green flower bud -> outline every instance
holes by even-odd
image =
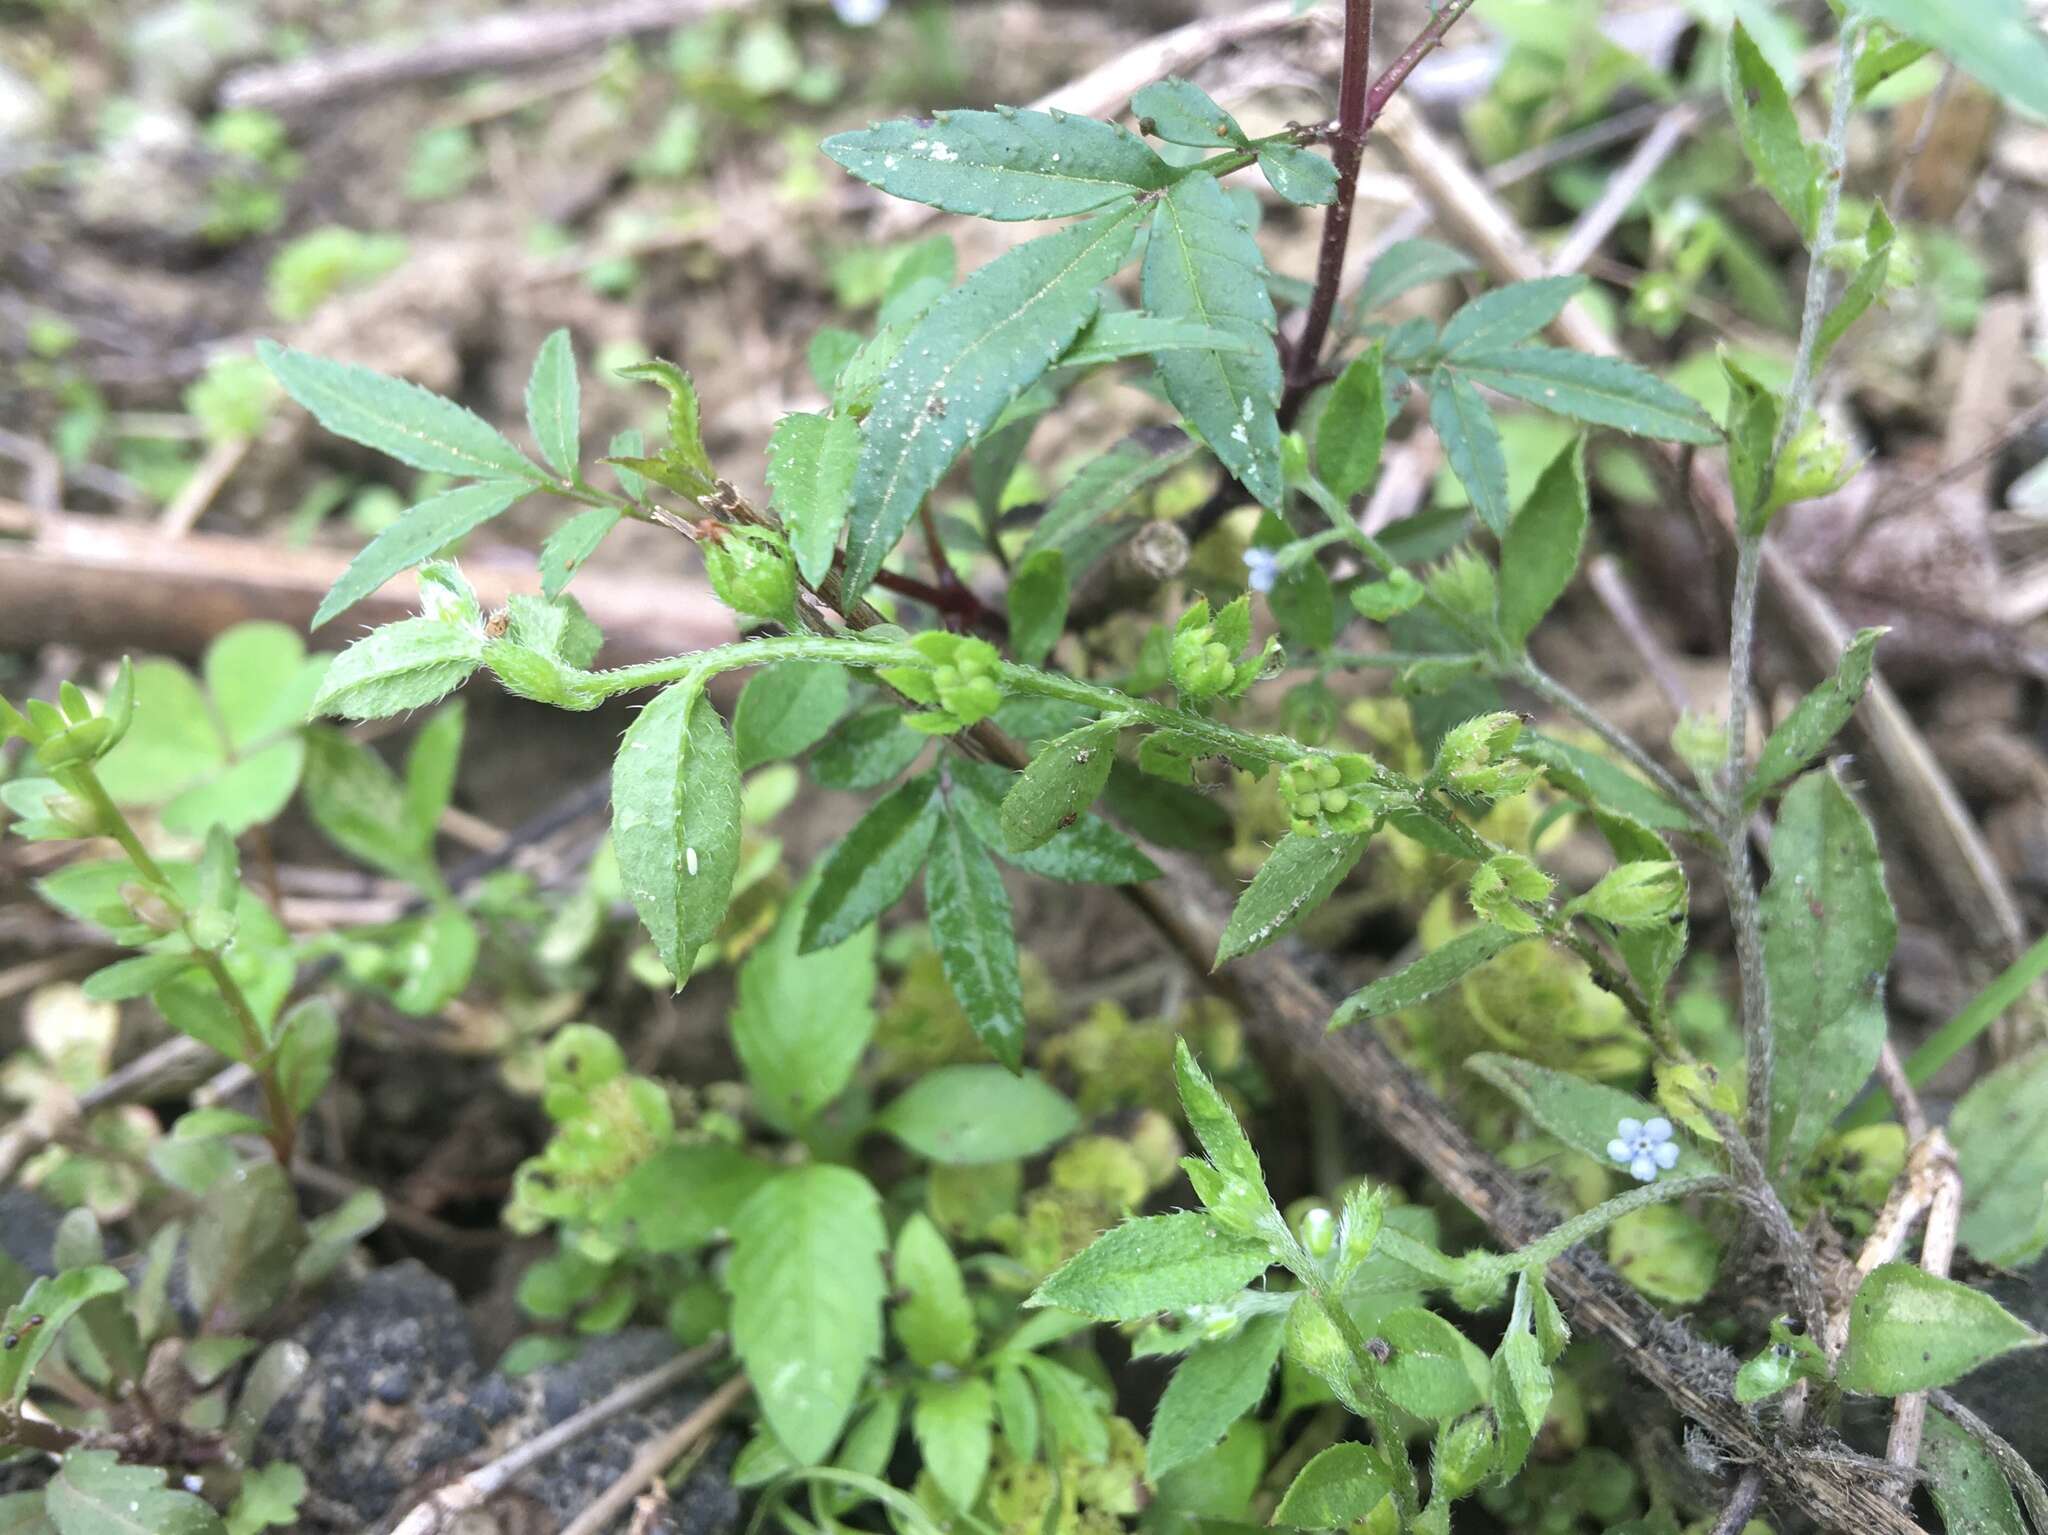
[[[1434,1458],[1434,1480],[1446,1498],[1456,1498],[1474,1490],[1492,1468],[1496,1452],[1494,1428],[1489,1414],[1479,1411],[1468,1414],[1439,1433]]]
[[[794,562],[782,538],[770,530],[742,525],[722,525],[702,541],[707,574],[718,597],[742,616],[774,620],[786,619],[793,606],[797,587]]]
[[[1640,861],[1624,864],[1610,872],[1592,889],[1570,902],[1566,911],[1597,917],[1623,929],[1655,926],[1668,920],[1683,908],[1687,887],[1681,866],[1670,861]]]
[[[1522,903],[1536,904],[1548,898],[1554,881],[1524,855],[1503,852],[1482,865],[1472,876],[1468,893],[1472,907],[1480,917],[1515,933],[1534,934],[1542,929],[1537,917],[1523,909]]]
[[[544,1058],[544,1068],[551,1079],[586,1089],[597,1087],[624,1073],[626,1063],[620,1047],[608,1033],[592,1025],[578,1023],[565,1026],[549,1041]]]
[[[1337,1223],[1328,1208],[1317,1206],[1305,1212],[1300,1221],[1299,1237],[1307,1251],[1315,1258],[1326,1257],[1333,1250],[1337,1235]]]

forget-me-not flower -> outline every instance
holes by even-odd
[[[1251,590],[1262,593],[1271,593],[1279,572],[1278,555],[1272,550],[1260,548],[1250,548],[1245,551],[1243,559],[1248,571],[1248,584]]]
[[[1618,1122],[1616,1139],[1611,1140],[1607,1149],[1611,1160],[1627,1167],[1632,1176],[1640,1182],[1647,1183],[1654,1181],[1660,1171],[1671,1169],[1679,1159],[1680,1148],[1673,1138],[1673,1127],[1667,1119],[1660,1116],[1644,1121],[1625,1116]]]

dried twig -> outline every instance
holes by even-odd
[[[1708,115],[1702,102],[1683,100],[1661,115],[1627,160],[1608,180],[1598,200],[1581,216],[1551,258],[1550,271],[1554,276],[1576,273],[1599,248],[1626,215],[1646,185]]]
[[[235,435],[221,440],[212,445],[159,516],[156,527],[158,535],[165,539],[183,538],[195,526],[229,478],[247,457],[255,439],[244,435]]]
[[[641,1449],[621,1477],[563,1529],[562,1535],[598,1535],[629,1508],[638,1493],[705,1435],[747,1395],[751,1385],[743,1374],[732,1377],[673,1428]]]

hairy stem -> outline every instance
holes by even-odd
[[[1525,655],[1507,674],[1593,730],[1602,741],[1652,781],[1663,794],[1694,818],[1708,835],[1718,818],[1705,800],[1662,766],[1644,747]]]

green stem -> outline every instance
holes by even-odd
[[[1559,1224],[1544,1235],[1511,1253],[1483,1256],[1472,1262],[1474,1272],[1505,1278],[1526,1269],[1545,1267],[1576,1245],[1600,1233],[1622,1217],[1643,1208],[1726,1187],[1728,1180],[1716,1172],[1661,1180],[1629,1190]]]

